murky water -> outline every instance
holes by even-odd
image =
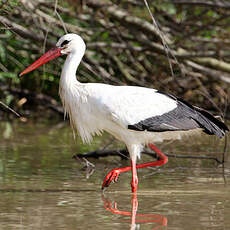
[[[122,160],[118,157],[111,157],[88,160],[95,165],[95,169],[90,168],[86,171],[84,160],[73,160],[72,155],[106,147],[113,149],[123,147],[116,142],[112,142],[111,136],[96,137],[91,146],[83,145],[79,139],[74,140],[68,124],[64,123],[51,125],[47,122],[37,123],[14,123],[0,122],[0,229],[95,229],[184,229],[188,230],[201,229],[228,229],[230,225],[230,175],[229,166],[221,167],[213,160],[170,158],[168,165],[157,169],[153,168],[138,170],[139,184],[137,196],[133,196],[130,192],[130,173],[121,174],[117,184],[112,184],[103,194],[100,189],[104,177],[111,168],[128,165],[130,161]],[[221,160],[225,141],[209,136],[202,135],[196,138],[190,137],[183,140],[164,143],[158,145],[165,153],[174,153],[180,155],[208,156],[217,157]],[[150,161],[154,158],[143,155],[142,162]],[[229,155],[228,148],[225,155]]]

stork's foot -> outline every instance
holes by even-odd
[[[106,187],[108,187],[109,186],[111,182],[116,182],[118,181],[118,177],[119,175],[122,171],[121,169],[117,168],[112,170],[106,175],[106,176],[102,186],[102,190]]]

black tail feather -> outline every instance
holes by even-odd
[[[200,126],[204,129],[204,132],[210,135],[215,135],[221,138],[222,137],[225,135],[226,131],[229,131],[228,127],[221,121],[216,118],[208,112],[200,108],[196,107],[194,107],[195,110],[199,112],[200,116],[197,116],[200,118],[195,121],[198,122]]]
[[[211,114],[205,110],[198,107],[192,105],[188,103],[182,99],[177,98],[178,103],[183,104],[188,107],[194,111],[196,111],[197,112],[192,114],[194,115],[190,117],[195,120],[200,126],[203,130],[204,132],[210,135],[215,135],[221,138],[224,136],[227,131],[229,131],[228,127],[221,121],[216,118]]]

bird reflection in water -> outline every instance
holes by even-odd
[[[164,215],[158,214],[137,214],[138,208],[138,202],[137,195],[135,192],[133,195],[132,193],[132,198],[131,202],[132,206],[131,211],[122,211],[117,208],[118,206],[116,201],[114,201],[114,204],[103,195],[102,194],[102,199],[104,203],[104,208],[114,214],[126,216],[130,216],[131,218],[131,223],[130,230],[132,230],[139,229],[138,225],[135,224],[138,223],[154,223],[158,225],[152,229],[155,230],[163,229],[161,228],[167,226],[167,219]]]

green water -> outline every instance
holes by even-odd
[[[122,160],[118,157],[111,157],[95,159],[87,159],[96,167],[86,170],[84,160],[71,159],[73,155],[98,149],[109,148],[113,149],[124,147],[107,135],[95,138],[92,145],[83,145],[78,138],[74,139],[68,123],[52,124],[46,121],[37,123],[31,122],[26,123],[16,122],[0,122],[0,229],[83,229],[184,229],[188,230],[201,229],[228,229],[230,225],[230,193],[229,178],[230,174],[228,162],[224,169],[213,160],[188,159],[170,158],[167,165],[157,169],[151,168],[138,170],[139,184],[137,197],[133,197],[130,191],[130,173],[120,175],[118,183],[111,185],[103,194],[100,188],[105,175],[112,168],[125,166],[129,164],[129,160]],[[157,145],[166,153],[174,153],[178,155],[212,156],[221,159],[225,141],[211,136],[203,135],[197,137],[191,137],[178,141],[161,143]],[[151,161],[152,157],[143,155],[142,162]],[[226,158],[228,158],[229,150],[227,149]]]

